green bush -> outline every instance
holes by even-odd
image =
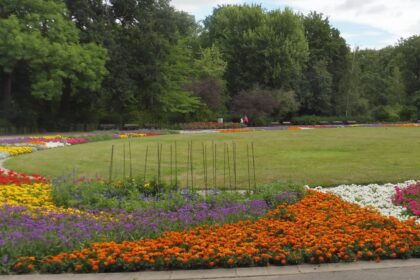
[[[273,120],[272,118],[268,117],[258,117],[255,119],[251,119],[249,120],[251,125],[256,126],[269,126]]]
[[[400,121],[400,118],[399,113],[402,107],[398,106],[378,106],[374,111],[374,116],[375,120],[385,122],[396,122]]]
[[[326,116],[306,115],[302,115],[304,116],[300,116],[293,118],[293,124],[306,125],[315,125],[320,124],[323,122],[327,122],[331,124],[335,121],[347,122],[348,121],[355,121],[358,123],[368,123],[373,121],[370,117],[366,116],[351,116],[347,117],[343,116]]]
[[[212,191],[213,195],[209,196],[198,195],[199,193],[184,189],[178,189],[177,186],[171,186],[163,183],[158,184],[154,181],[144,183],[142,179],[134,179],[120,180],[110,183],[95,179],[79,179],[75,181],[70,178],[54,178],[53,185],[52,198],[56,205],[68,208],[76,208],[85,210],[94,209],[102,210],[107,209],[123,209],[127,211],[133,211],[137,209],[146,209],[151,207],[155,207],[167,210],[175,210],[192,201],[197,203],[205,201],[209,203],[232,202],[237,202],[258,199],[264,199],[269,205],[274,206],[281,202],[286,202],[293,203],[296,198],[301,199],[306,191],[303,186],[295,185],[290,183],[278,182],[268,185],[258,186],[257,190],[253,192],[220,191],[216,190]],[[279,194],[283,194],[283,197],[278,197]],[[293,195],[290,198],[287,194]]]
[[[399,117],[401,121],[416,121],[417,119],[417,108],[414,106],[403,106],[399,112]]]

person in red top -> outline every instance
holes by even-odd
[[[243,123],[246,125],[248,125],[249,121],[248,117],[245,115],[243,118]]]

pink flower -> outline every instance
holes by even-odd
[[[395,186],[395,193],[391,198],[392,201],[394,205],[400,205],[405,207],[410,212],[417,216],[420,216],[420,183],[415,183],[417,184],[410,185],[405,188],[401,188],[397,186]]]

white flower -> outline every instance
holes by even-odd
[[[65,144],[60,142],[45,142],[45,147],[48,148],[54,148],[61,147],[65,146]]]
[[[393,216],[401,220],[405,220],[411,218],[411,217],[404,214],[406,209],[401,206],[397,206],[393,204],[391,198],[395,193],[395,186],[399,186],[401,189],[417,182],[412,180],[402,183],[394,184],[389,183],[382,185],[375,184],[363,185],[358,185],[354,184],[350,185],[340,185],[336,187],[328,188],[324,188],[320,186],[315,188],[315,190],[327,193],[331,193],[340,196],[345,201],[357,204],[363,207],[371,206],[379,211],[382,215],[389,216]],[[416,222],[420,224],[420,217],[417,217]]]

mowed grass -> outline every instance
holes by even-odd
[[[123,145],[126,145],[126,155],[125,174],[129,175],[129,166],[128,143],[131,143],[133,176],[144,176],[145,151],[147,146],[149,150],[148,157],[147,176],[149,180],[157,175],[157,143],[163,144],[162,159],[162,173],[166,180],[170,180],[170,146],[177,142],[177,176],[182,185],[187,185],[187,142],[193,141],[193,163],[194,185],[198,187],[204,187],[202,142],[207,145],[208,185],[213,186],[212,155],[212,142],[216,143],[216,169],[217,185],[221,187],[229,185],[229,169],[224,160],[224,143],[229,144],[230,160],[230,180],[234,185],[234,177],[232,155],[232,143],[235,142],[237,147],[237,185],[242,188],[248,188],[248,176],[247,144],[254,141],[257,185],[277,181],[289,181],[301,184],[330,186],[339,184],[399,182],[409,179],[420,179],[420,128],[412,127],[373,127],[371,128],[343,128],[290,131],[262,131],[235,133],[194,134],[184,135],[169,135],[131,139],[104,141],[42,151],[15,157],[4,163],[7,168],[26,173],[36,173],[52,177],[70,174],[74,168],[78,176],[101,176],[108,179],[111,145],[115,147],[113,178],[122,178],[124,169]],[[172,160],[172,176],[175,176],[175,160]],[[253,173],[251,160],[251,178]]]

